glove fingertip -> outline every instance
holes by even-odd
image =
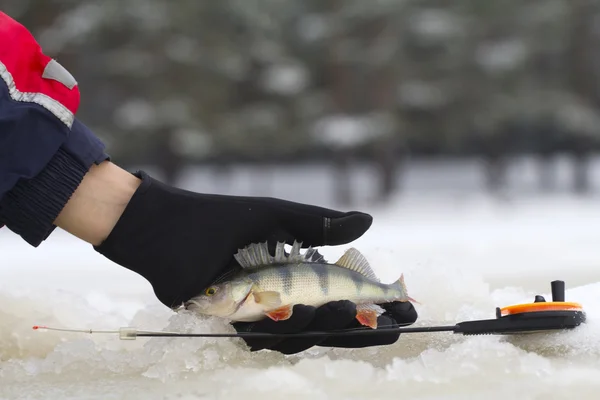
[[[415,308],[412,303],[408,302],[401,302],[397,301],[399,302],[394,302],[382,304],[379,305],[387,311],[384,313],[390,316],[400,324],[404,325],[414,323],[418,318],[418,314]]]
[[[362,212],[352,211],[341,217],[332,218],[324,217],[324,242],[328,245],[339,245],[351,242],[361,237],[371,226],[374,218],[370,215]]]

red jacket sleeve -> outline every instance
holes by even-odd
[[[0,11],[0,227],[4,225],[21,236],[32,245],[37,246],[54,229],[53,222],[79,184],[92,164],[108,159],[102,142],[75,117],[80,101],[79,87],[73,76],[57,61],[44,53],[33,35],[24,26]]]
[[[35,103],[40,105],[52,113],[67,126],[71,127],[80,102],[80,93],[76,82],[72,75],[55,60],[43,53],[40,46],[30,32],[22,25],[4,13],[0,11],[0,71],[0,75],[8,87],[10,97],[15,101]]]

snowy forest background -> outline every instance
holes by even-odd
[[[330,191],[336,204],[351,206],[367,190],[371,201],[384,202],[401,193],[411,169],[438,165],[438,183],[461,189],[461,178],[468,180],[469,172],[458,172],[455,178],[445,179],[449,167],[440,166],[466,162],[477,170],[484,188],[498,194],[511,184],[510,177],[523,175],[516,160],[528,159],[535,165],[535,183],[528,184],[529,190],[555,191],[559,180],[554,161],[559,158],[568,162],[567,190],[582,195],[593,192],[595,156],[600,144],[600,51],[600,1],[596,0],[218,0],[0,0],[1,9],[31,29],[47,53],[69,69],[78,81],[83,98],[78,116],[105,141],[114,160],[125,167],[150,166],[167,182],[200,190],[225,191],[233,170],[246,175],[252,193],[309,200],[289,193]],[[185,177],[190,168],[211,176],[211,189]],[[285,184],[275,184],[277,174],[291,170]],[[301,181],[304,171],[323,185]],[[359,166],[364,180],[352,180]]]

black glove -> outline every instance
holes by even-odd
[[[345,244],[359,238],[371,226],[372,216],[354,211],[347,213],[277,199],[199,194],[166,185],[141,172],[136,175],[142,178],[142,183],[134,195],[108,238],[95,249],[109,259],[118,264],[141,275],[150,282],[158,299],[168,307],[176,308],[198,294],[218,277],[236,265],[233,256],[238,250],[252,243],[268,241],[272,243],[285,242],[291,245],[295,239],[304,243],[302,247]]]
[[[295,305],[291,317],[287,320],[276,322],[268,318],[252,323],[244,323],[240,322],[232,324],[238,332],[261,332],[282,334],[299,333],[306,331],[324,331],[359,328],[370,329],[361,325],[356,319],[356,305],[349,301],[343,300],[328,303],[318,308],[304,305]],[[248,338],[244,339],[251,351],[266,349],[277,351],[286,354],[298,353],[316,345],[331,347],[358,348],[394,344],[401,334],[382,331],[375,335],[292,338],[285,339],[279,338]],[[392,303],[378,304],[386,310],[378,319],[377,329],[394,328],[414,323],[418,316],[416,310],[410,302],[390,302]]]

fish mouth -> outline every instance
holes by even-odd
[[[194,300],[189,300],[184,303],[184,308],[187,310],[202,309],[202,307],[199,302],[198,302]]]
[[[183,303],[184,309],[191,311],[199,311],[205,314],[203,305],[201,302],[191,299]],[[248,299],[252,292],[251,287],[250,287],[241,302],[236,303],[234,309],[228,314],[230,315],[235,314]]]
[[[204,308],[201,303],[200,303],[195,300],[189,300],[184,303],[183,304],[183,308],[190,311],[199,311],[204,314]],[[235,314],[240,308],[248,299],[248,298],[252,292],[249,289],[248,292],[240,302],[236,304],[233,310],[230,314]]]

